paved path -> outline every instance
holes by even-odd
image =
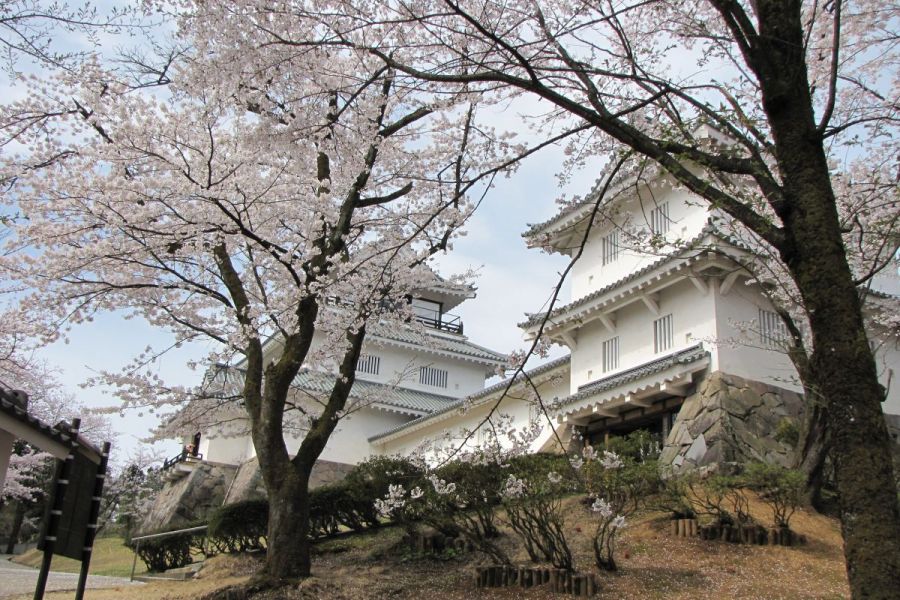
[[[25,594],[33,595],[39,571],[33,568],[10,562],[8,555],[0,555],[0,598],[8,597]],[[50,571],[46,591],[75,590],[77,586],[78,574],[57,572]],[[132,583],[126,578],[91,575],[87,579],[87,588],[108,588],[126,585],[142,585],[137,582]]]

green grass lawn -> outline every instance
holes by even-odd
[[[123,544],[124,540],[118,537],[105,537],[95,541],[91,560],[90,569],[91,574],[126,577],[130,575],[134,556],[133,552]],[[57,555],[54,554],[50,569],[54,571],[76,573],[80,572],[81,562]],[[37,550],[31,550],[13,559],[16,563],[39,568],[44,554]],[[146,568],[142,561],[138,560],[135,573],[138,574],[146,572]]]

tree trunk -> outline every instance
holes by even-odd
[[[823,132],[816,123],[807,70],[801,10],[799,1],[759,0],[755,4],[760,29],[748,51],[762,91],[763,104],[775,143],[775,156],[782,179],[784,199],[773,206],[784,225],[784,239],[779,251],[798,287],[810,324],[814,347],[810,359],[810,386],[816,399],[822,399],[830,455],[834,464],[849,584],[854,598],[896,598],[900,585],[900,517],[894,481],[889,438],[881,406],[884,394],[864,329],[860,298],[846,255],[824,147]]]
[[[822,509],[821,494],[825,479],[825,464],[828,453],[828,443],[826,438],[827,428],[823,399],[817,396],[813,390],[807,387],[805,397],[805,410],[797,444],[794,450],[794,467],[801,471],[805,474],[807,483],[806,502],[818,509]]]
[[[21,528],[23,524],[27,508],[22,501],[16,501],[14,516],[12,525],[6,550],[6,554],[13,554],[21,532]]]
[[[291,464],[281,478],[282,484],[275,488],[268,488],[269,510],[267,561],[265,565],[255,578],[273,584],[308,577],[311,571],[309,528],[309,494],[308,487],[309,469],[305,474]]]

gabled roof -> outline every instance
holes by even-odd
[[[61,422],[55,426],[50,426],[27,412],[27,405],[21,401],[14,392],[0,388],[0,415],[6,417],[18,426],[11,433],[17,438],[22,439],[52,454],[58,458],[64,458],[77,446],[94,462],[99,464],[102,451],[82,436],[77,434],[73,435],[67,424]]]
[[[413,330],[393,329],[389,331],[382,328],[375,330],[368,339],[382,343],[398,345],[404,347],[414,346],[416,350],[438,354],[445,354],[458,355],[457,358],[467,359],[490,366],[494,366],[506,363],[509,358],[505,355],[494,351],[474,343],[463,336],[451,334],[431,334],[426,331],[424,336]]]
[[[350,398],[360,401],[364,401],[374,406],[383,405],[400,409],[400,412],[411,412],[418,415],[432,413],[456,402],[456,398],[414,390],[406,388],[364,380],[356,378],[350,393]],[[314,371],[301,371],[294,380],[294,386],[314,394],[326,394],[330,393],[335,381],[335,375]]]
[[[510,385],[510,378],[507,378],[476,393],[456,401],[431,414],[423,416],[368,438],[370,442],[377,441],[409,429],[416,429],[433,421],[437,422],[454,411],[459,410],[467,406],[475,406],[494,394],[503,390]],[[525,372],[527,376],[532,379],[561,367],[568,365],[571,359],[571,355],[566,355]],[[524,378],[521,374],[515,378],[515,383],[521,382]]]
[[[613,161],[609,162],[605,165],[590,192],[580,201],[568,203],[554,216],[543,222],[530,225],[522,235],[526,239],[542,234],[557,232],[574,227],[587,218],[593,206],[597,203],[599,195],[612,177],[607,190],[608,199],[604,203],[616,201],[615,194],[641,177],[650,182],[666,176],[668,172],[657,163],[645,158],[627,165],[612,176]],[[699,119],[693,133],[693,140],[708,140],[716,144],[734,145],[734,141],[725,133],[704,119]]]
[[[560,400],[560,406],[564,407],[609,390],[663,371],[673,366],[693,363],[709,357],[709,352],[703,348],[702,342],[693,346],[642,364],[604,378],[593,381],[579,387],[577,392]]]
[[[528,239],[541,234],[548,234],[575,227],[589,216],[610,176],[611,163],[606,165],[590,191],[583,199],[566,204],[556,215],[542,222],[529,225],[522,237]],[[604,203],[612,202],[617,198],[613,195],[642,173],[651,181],[664,175],[663,170],[656,164],[651,165],[643,165],[643,170],[636,165],[618,172],[609,186],[607,190],[608,199]]]
[[[708,221],[698,235],[685,243],[684,247],[671,254],[663,256],[640,269],[636,270],[621,278],[564,306],[554,309],[549,316],[551,320],[576,311],[609,294],[620,288],[624,289],[627,285],[668,265],[679,270],[690,266],[691,261],[699,260],[702,254],[691,256],[691,253],[704,250],[702,243],[705,238],[711,237],[745,251],[741,245],[718,230],[712,222]],[[517,325],[522,328],[528,328],[540,324],[547,316],[547,312],[529,314],[527,320]],[[567,319],[563,318],[560,323]]]

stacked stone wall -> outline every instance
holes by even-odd
[[[221,505],[225,497],[226,491],[235,474],[236,466],[204,462],[190,463],[193,470],[181,478],[166,484],[160,492],[149,512],[143,520],[140,528],[141,532],[156,531],[165,528],[172,528],[205,519],[210,512]],[[175,465],[175,469],[182,468],[182,465]]]
[[[204,462],[190,463],[194,470],[179,479],[166,483],[142,523],[140,530],[146,532],[172,528],[207,519],[211,512],[223,505],[247,500],[267,498],[257,459],[253,458],[238,466]],[[319,460],[314,467],[310,479],[310,488],[315,488],[342,480],[354,465]],[[175,470],[185,465],[175,465]]]
[[[671,465],[674,471],[728,469],[733,466],[754,461],[762,461],[789,466],[793,448],[786,442],[775,439],[779,424],[786,419],[792,421],[799,427],[803,406],[802,396],[792,391],[720,372],[714,372],[699,383],[695,392],[686,398],[665,443],[660,459],[663,464]]]
[[[227,494],[224,504],[228,504],[253,499],[266,499],[266,491],[257,459],[253,458],[241,464]],[[310,477],[310,489],[314,489],[322,486],[341,481],[354,466],[346,463],[339,463],[320,459],[315,464]]]

